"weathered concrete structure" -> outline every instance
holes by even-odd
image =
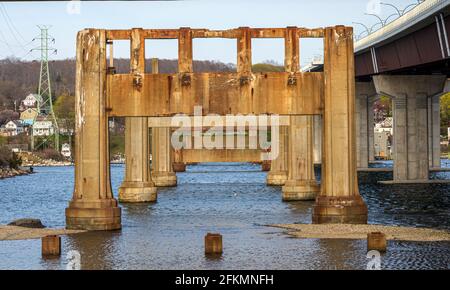
[[[217,31],[185,28],[168,30],[106,30],[90,29],[79,32],[77,41],[76,126],[75,192],[66,212],[66,224],[68,228],[75,228],[105,230],[121,228],[121,213],[110,187],[107,119],[114,116],[131,117],[171,116],[181,112],[192,116],[195,106],[203,106],[203,114],[214,113],[219,115],[234,114],[271,114],[290,115],[295,122],[293,135],[309,135],[306,144],[300,146],[312,148],[312,125],[312,115],[323,115],[323,127],[322,186],[313,210],[313,223],[367,223],[367,208],[358,191],[355,149],[356,143],[354,115],[355,109],[353,39],[353,31],[351,27],[338,26],[321,29],[288,28],[260,29],[242,28]],[[132,39],[131,64],[140,63],[145,59],[144,46],[146,38],[166,38],[179,39],[178,74],[146,74],[135,65],[129,74],[113,74],[114,70],[107,67],[106,58],[107,43],[111,45],[114,40]],[[238,63],[236,73],[192,73],[192,37],[224,37],[237,39]],[[286,45],[286,72],[251,73],[251,38],[270,38],[284,38]],[[299,57],[299,39],[303,37],[323,37],[325,46],[324,73],[298,73]],[[154,174],[162,167],[171,166],[170,150],[165,152],[169,138],[169,129],[158,129],[151,133],[158,146],[157,154],[161,154],[161,164],[155,164]],[[309,162],[303,157],[296,156],[298,149],[289,149],[294,164],[312,163],[312,154]],[[307,180],[296,169],[291,180]],[[152,178],[156,185],[158,176],[153,174]],[[291,135],[289,143],[294,141]]]
[[[369,168],[369,161],[373,160],[373,136],[374,132],[373,119],[372,100],[376,93],[375,88],[372,82],[356,82],[356,132],[357,168]],[[370,158],[370,147],[372,147],[372,160]],[[371,137],[371,143],[369,140]]]
[[[151,175],[153,181],[157,187],[168,187],[177,185],[177,178],[172,166],[173,160],[173,151],[170,144],[170,140],[171,132],[170,128],[152,128],[152,170]]]
[[[280,126],[279,131],[279,152],[278,157],[272,160],[270,170],[267,175],[267,184],[270,185],[279,186],[284,185],[288,177],[288,126]]]
[[[440,95],[443,91],[446,80],[446,76],[438,75],[411,76],[397,75],[393,76],[382,75],[372,77],[378,94],[388,95],[393,98],[394,140],[394,178],[393,183],[423,182],[428,180],[430,160],[428,142],[429,138],[428,127],[428,99]]]
[[[137,117],[126,117],[125,131],[125,154],[126,158],[125,167],[125,177],[123,182],[119,189],[119,202],[145,202],[156,201],[157,197],[157,189],[151,178],[150,172],[149,155],[149,142],[147,118]]]

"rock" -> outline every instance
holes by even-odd
[[[17,226],[29,228],[45,228],[40,219],[24,218],[23,219],[19,219],[15,220],[8,224],[8,225],[13,226]]]

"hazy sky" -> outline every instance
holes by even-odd
[[[11,55],[29,60],[39,58],[39,52],[28,53],[30,49],[39,45],[37,41],[30,43],[33,38],[39,34],[37,24],[51,25],[50,33],[55,39],[54,47],[58,50],[57,55],[51,55],[52,59],[72,58],[75,54],[75,40],[77,31],[86,28],[125,29],[136,27],[149,28],[177,28],[182,27],[220,29],[234,28],[239,26],[262,27],[284,27],[289,26],[318,27],[341,24],[350,25],[354,22],[364,22],[370,26],[377,22],[376,17],[364,15],[368,8],[372,13],[371,4],[379,0],[280,0],[270,1],[234,0],[220,1],[193,0],[187,1],[83,1],[80,5],[80,10],[77,14],[77,6],[68,6],[68,2],[0,2],[0,59]],[[236,41],[223,39],[195,39],[193,49],[195,60],[215,60],[232,63],[236,63]],[[271,39],[267,40],[253,40],[253,63],[272,60],[283,64],[284,52],[284,43],[282,39]],[[177,58],[177,40],[153,40],[146,43],[146,57]],[[301,43],[301,61],[302,65],[310,61],[314,56],[322,54],[322,45],[320,41],[309,40]],[[125,42],[115,47],[115,56],[128,57],[129,51]],[[401,8],[417,1],[409,0],[387,0],[383,2],[393,3]],[[396,12],[393,8],[382,6],[379,14],[384,18]],[[356,31],[361,32],[363,27],[355,26]]]

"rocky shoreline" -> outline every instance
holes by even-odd
[[[18,169],[4,168],[0,168],[0,179],[9,178],[17,176],[32,174],[33,172],[29,169]]]

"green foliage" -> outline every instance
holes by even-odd
[[[120,154],[124,154],[125,150],[125,139],[123,134],[110,134],[110,154],[113,155]]]
[[[21,167],[22,162],[22,158],[17,154],[14,152],[12,152],[12,155],[9,161],[9,167],[12,169],[18,169],[20,165]]]
[[[450,125],[450,93],[447,93],[440,98],[440,105],[441,125],[441,135],[446,136],[448,135],[447,129]]]
[[[50,159],[56,161],[63,161],[64,159],[64,158],[59,151],[57,151],[51,148],[47,148],[43,150],[36,153],[40,158],[45,159]]]
[[[4,167],[8,166],[12,169],[18,169],[18,168],[22,163],[22,159],[15,153],[11,151],[11,149],[6,146],[1,146],[0,149],[0,167]]]
[[[252,71],[255,72],[282,72],[284,71],[284,67],[279,65],[264,63],[260,63],[252,66]]]
[[[53,107],[59,126],[63,128],[74,130],[75,122],[75,97],[70,95],[60,95],[56,100]]]

